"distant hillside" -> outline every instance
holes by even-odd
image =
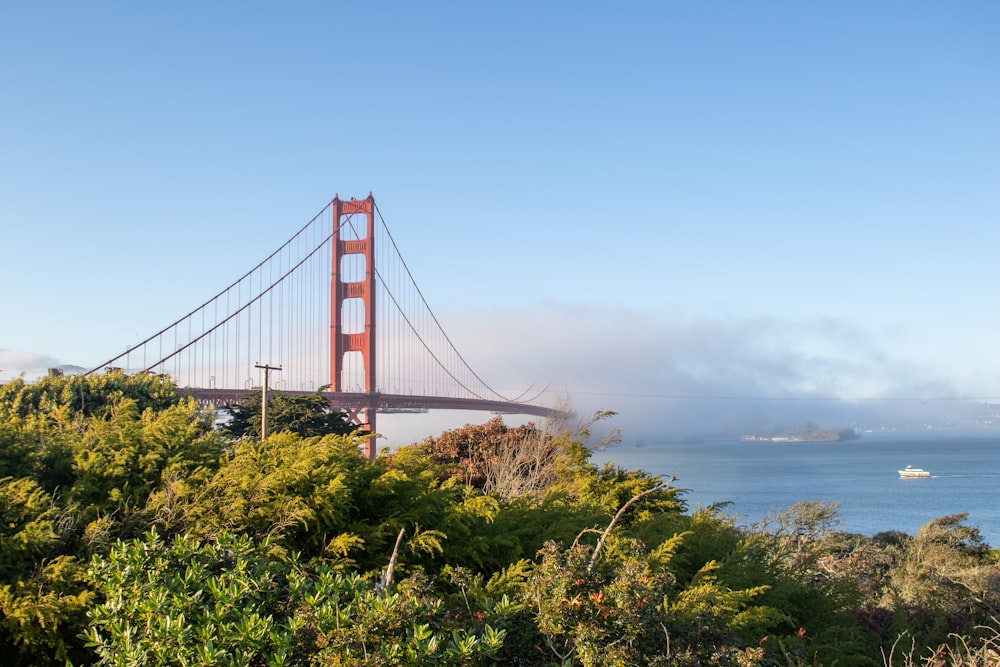
[[[805,428],[769,435],[743,435],[740,440],[751,442],[830,442],[852,440],[861,437],[853,427],[840,430],[826,430],[811,428]]]

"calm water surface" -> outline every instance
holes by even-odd
[[[640,468],[652,474],[677,475],[675,485],[688,490],[685,497],[691,509],[721,501],[732,501],[727,512],[748,524],[801,500],[839,502],[843,530],[869,535],[888,530],[900,530],[913,535],[925,523],[940,516],[968,512],[967,524],[978,526],[986,542],[1000,548],[1000,430],[954,432],[865,433],[857,440],[827,443],[747,443],[728,441],[686,444],[648,444],[644,446],[621,446],[594,453],[594,463],[610,461],[629,469]],[[897,471],[909,464],[932,472],[931,478],[900,479]]]

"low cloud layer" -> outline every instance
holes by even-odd
[[[873,428],[973,418],[982,407],[959,399],[960,389],[922,367],[918,361],[896,358],[859,326],[835,319],[785,320],[776,318],[730,319],[701,317],[679,312],[650,313],[619,308],[555,305],[543,309],[511,310],[450,318],[447,325],[483,377],[515,394],[532,380],[541,387],[550,382],[549,401],[563,394],[580,415],[602,408],[618,412],[616,423],[628,440],[720,437],[797,428],[807,424],[828,428]]]
[[[21,350],[7,349],[0,348],[0,382],[23,376],[27,380],[33,380],[47,373],[48,369],[60,366],[60,361],[50,356]]]
[[[557,304],[541,307],[446,314],[440,318],[453,341],[478,374],[502,394],[513,397],[546,391],[537,400],[551,406],[567,404],[583,418],[600,409],[619,413],[608,425],[621,429],[625,442],[724,437],[753,433],[766,434],[813,425],[825,429],[907,427],[925,424],[969,424],[994,412],[993,406],[963,398],[964,389],[926,369],[918,360],[898,358],[858,324],[834,319],[794,320],[766,317],[744,319],[700,316],[678,311],[646,312],[624,308]],[[431,415],[380,418],[380,429],[391,426],[388,445],[402,445],[468,422],[483,422],[491,416],[474,413]],[[29,381],[66,362],[41,354],[0,348],[0,383],[22,373]]]

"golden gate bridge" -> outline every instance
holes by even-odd
[[[91,374],[107,368],[168,374],[183,392],[205,406],[224,407],[260,388],[261,368],[276,370],[269,389],[296,394],[323,393],[333,409],[343,410],[360,430],[376,433],[376,413],[441,409],[476,410],[547,417],[557,410],[538,404],[541,393],[508,397],[493,389],[466,362],[435,317],[408,268],[371,194],[366,199],[341,200],[338,195],[276,251],[201,305],[139,343],[87,372]],[[368,457],[375,456],[374,438],[366,443]]]

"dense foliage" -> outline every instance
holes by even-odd
[[[940,517],[912,536],[894,532],[868,537],[838,533],[836,506],[802,502],[752,528],[738,527],[720,506],[691,511],[672,483],[637,471],[592,465],[578,430],[531,425],[509,429],[500,419],[446,433],[369,462],[361,456],[362,435],[349,433],[305,435],[290,427],[265,439],[216,430],[212,417],[178,395],[168,378],[112,372],[92,377],[47,377],[30,384],[17,380],[0,387],[0,648],[9,665],[508,665],[915,665],[925,646],[952,664],[997,664],[995,619],[1000,613],[1000,569],[997,559],[963,515]]]

